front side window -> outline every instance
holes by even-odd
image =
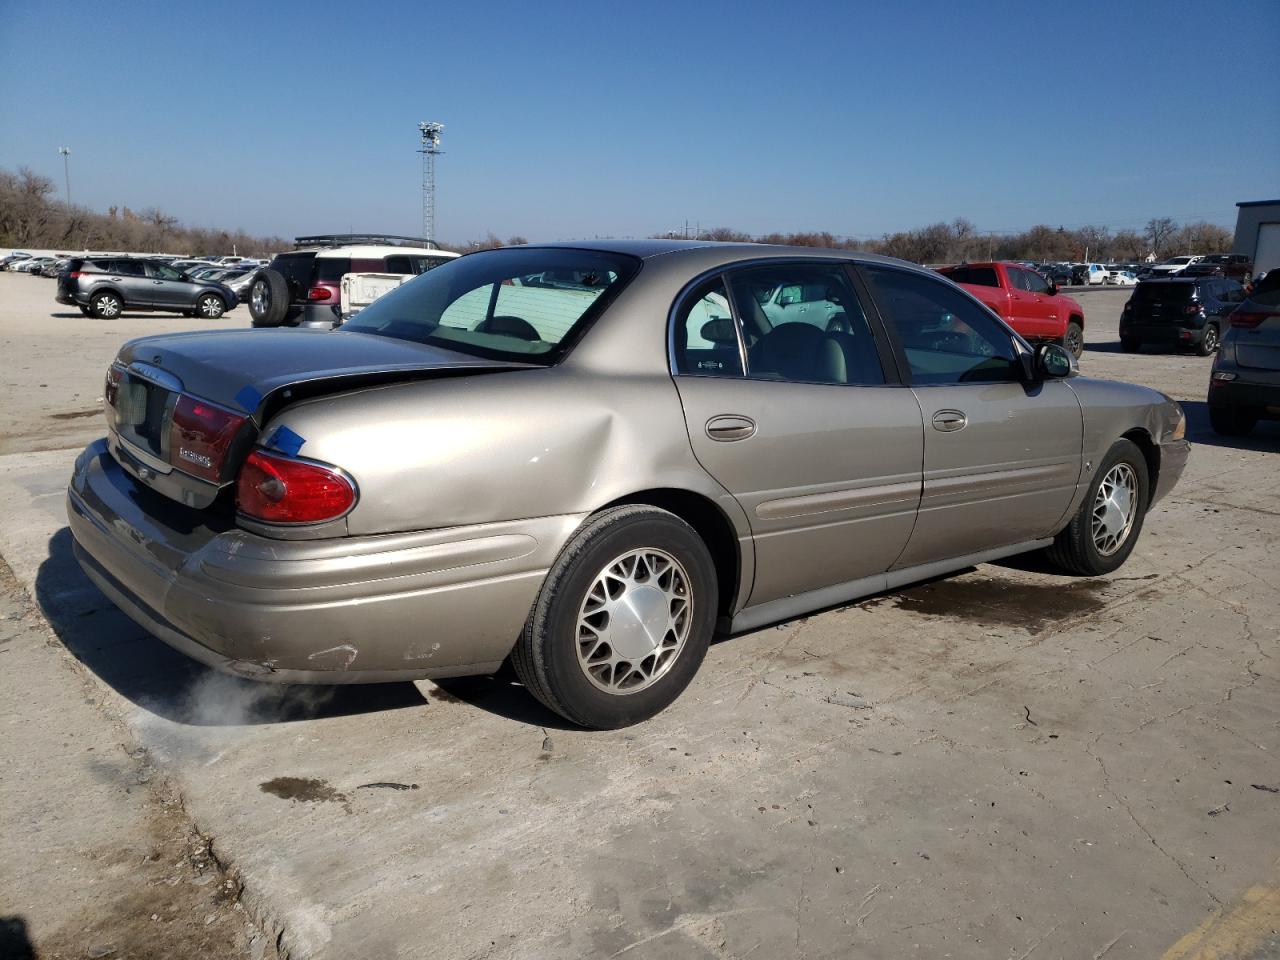
[[[756,379],[839,384],[877,385],[886,382],[873,336],[861,304],[842,264],[775,264],[737,270],[728,274],[733,303],[739,312],[747,355],[747,376]]]
[[[343,328],[347,330],[411,340],[479,356],[547,364],[555,362],[580,333],[637,272],[640,262],[626,255],[562,248],[515,248],[481,252],[449,261],[382,296]]]
[[[182,279],[182,275],[171,267],[163,264],[152,263],[147,265],[147,274],[154,279],[163,280],[169,280],[173,281]]]
[[[924,275],[889,268],[868,267],[878,301],[891,317],[911,371],[912,383],[919,385],[1017,381],[1022,374],[1013,340],[1005,328],[983,308],[956,289]]]
[[[1049,287],[1048,282],[1038,273],[1031,270],[1018,271],[1023,275],[1024,283],[1026,284],[1025,289],[1034,294],[1048,295],[1049,291]]]
[[[674,319],[674,349],[677,374],[725,377],[740,377],[744,374],[737,330],[723,279],[717,278],[704,284],[685,297]]]

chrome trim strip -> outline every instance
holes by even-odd
[[[755,515],[762,519],[786,519],[817,515],[847,509],[885,506],[918,500],[920,493],[920,480],[913,480],[763,501],[754,508]]]
[[[183,391],[182,381],[174,375],[155,366],[139,361],[134,361],[127,369],[129,373],[163,388],[178,393]]]

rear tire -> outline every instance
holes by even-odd
[[[277,327],[282,323],[289,308],[289,293],[288,284],[282,274],[274,270],[267,269],[260,271],[248,288],[248,303],[253,327]]]
[[[94,315],[92,311],[89,306],[83,305],[79,305],[78,308],[83,315],[88,317],[92,317]]]
[[[214,320],[221,318],[225,311],[225,303],[217,294],[207,293],[200,295],[197,301],[197,314],[201,319]]]
[[[520,680],[541,703],[575,724],[594,729],[614,729],[649,719],[673,702],[692,680],[706,653],[716,620],[718,591],[716,569],[705,543],[689,525],[670,512],[642,505],[611,508],[587,520],[562,551],[547,576],[511,658]]]
[[[1134,548],[1141,531],[1149,498],[1149,476],[1146,460],[1141,450],[1130,440],[1122,438],[1114,443],[1098,467],[1076,514],[1045,551],[1049,560],[1064,571],[1085,576],[1096,576],[1112,572],[1124,563]]]
[[[1141,347],[1141,341],[1129,338],[1121,338],[1121,348],[1123,352],[1130,353],[1135,353],[1139,351]]]
[[[124,304],[120,296],[110,291],[105,291],[93,295],[89,304],[93,315],[100,319],[116,319],[122,314]]]
[[[1210,405],[1209,410],[1210,425],[1216,434],[1229,437],[1244,437],[1249,435],[1257,424],[1259,417],[1253,409],[1238,406]]]
[[[1197,355],[1204,357],[1212,355],[1217,349],[1220,341],[1219,337],[1218,326],[1216,323],[1209,323],[1206,328],[1204,335],[1195,348]]]

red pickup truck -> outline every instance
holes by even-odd
[[[1051,341],[1059,343],[1079,357],[1084,347],[1084,313],[1079,303],[1071,297],[1059,294],[1057,286],[1033,270],[1018,264],[1003,262],[983,262],[939,268],[938,272],[960,285],[991,309],[1023,337],[1031,341]]]

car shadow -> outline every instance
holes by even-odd
[[[1208,405],[1207,401],[1179,401],[1187,417],[1187,437],[1192,443],[1233,449],[1263,452],[1275,452],[1280,445],[1280,421],[1260,421],[1247,437],[1231,437],[1219,435],[1213,430],[1209,420]]]
[[[518,723],[549,729],[581,731],[583,729],[550,710],[534,697],[519,681],[510,664],[505,664],[496,675],[443,679],[431,681],[437,689],[427,691],[428,698],[462,703]]]
[[[386,711],[425,705],[428,700],[413,682],[324,686],[292,686],[251,681],[224,674],[199,664],[149,634],[117,609],[86,576],[73,556],[71,531],[64,527],[50,539],[47,557],[38,569],[35,588],[36,600],[61,644],[82,664],[129,702],[174,723],[196,726],[258,725]]]

